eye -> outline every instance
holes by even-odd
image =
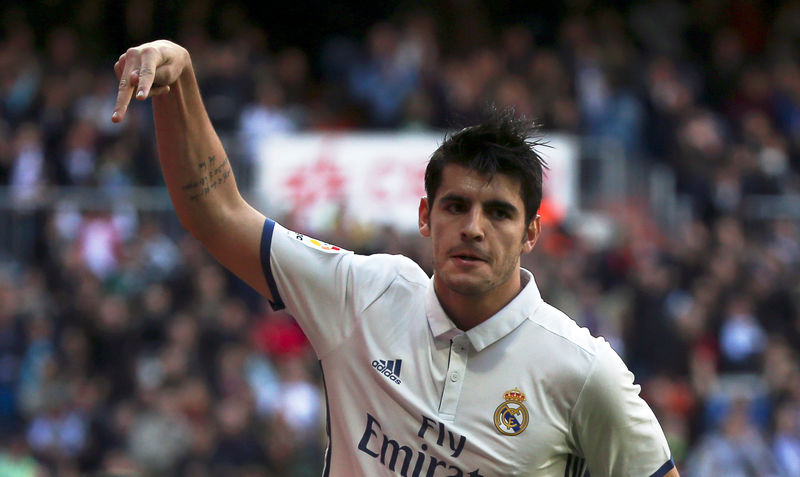
[[[502,220],[511,218],[511,216],[508,211],[507,211],[503,209],[491,209],[490,213],[490,217],[493,219],[498,220]]]
[[[445,205],[445,210],[451,213],[455,214],[462,213],[466,210],[466,206],[462,203],[458,202],[450,202]]]

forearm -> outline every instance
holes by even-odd
[[[120,81],[112,122],[123,121],[133,95],[140,101],[152,96],[159,157],[164,178],[175,209],[183,226],[194,236],[225,266],[271,300],[271,293],[262,274],[260,245],[265,217],[245,202],[237,189],[231,166],[203,105],[189,55],[185,49],[167,40],[157,40],[127,50],[113,66]]]
[[[230,221],[237,207],[247,207],[238,191],[233,173],[226,154],[205,110],[193,70],[190,62],[173,85],[170,92],[153,98],[154,115],[159,157],[166,184],[178,217],[185,228],[202,242],[213,236]]]

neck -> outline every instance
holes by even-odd
[[[482,323],[497,313],[517,296],[522,288],[519,270],[506,282],[484,294],[466,295],[449,288],[438,280],[434,279],[434,290],[443,309],[447,315],[459,329],[466,331]]]

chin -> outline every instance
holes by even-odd
[[[474,276],[470,277],[446,277],[443,281],[447,288],[459,294],[469,296],[475,296],[483,294],[491,288],[489,282],[482,280],[478,280]]]

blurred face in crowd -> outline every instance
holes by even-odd
[[[526,225],[524,204],[520,192],[520,180],[499,172],[491,178],[456,164],[449,164],[443,169],[442,180],[432,204],[427,197],[420,202],[419,223],[421,235],[432,238],[435,287],[438,295],[449,294],[471,297],[510,299],[519,291],[520,283],[519,273],[520,255],[531,251],[539,235],[540,223],[538,216]]]

